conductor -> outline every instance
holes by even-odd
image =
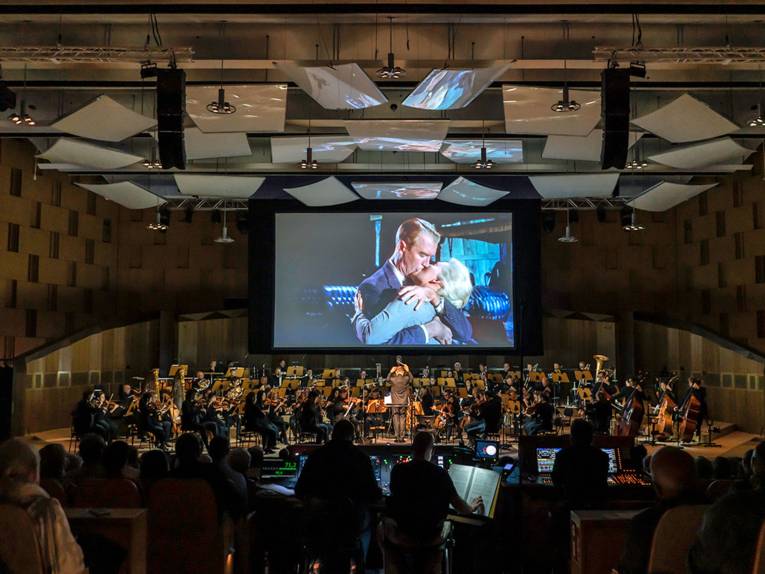
[[[405,412],[409,398],[409,387],[411,380],[411,372],[408,366],[402,360],[400,355],[396,357],[396,362],[388,374],[388,380],[391,386],[391,402],[390,402],[392,422],[396,442],[403,442],[403,438],[405,430]]]

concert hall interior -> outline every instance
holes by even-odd
[[[0,573],[423,574],[765,574],[765,195],[765,0],[600,0],[436,2],[285,0],[37,0],[0,0]]]

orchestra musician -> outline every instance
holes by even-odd
[[[433,416],[434,414],[433,408],[434,404],[434,398],[429,386],[425,385],[421,394],[420,395],[420,401],[422,405],[423,411],[424,416]]]
[[[267,415],[264,411],[263,398],[265,394],[265,390],[261,389],[257,392],[251,391],[246,395],[245,402],[243,420],[244,428],[248,431],[257,433],[261,436],[263,448],[265,453],[270,453],[274,452],[279,431],[276,426],[269,421]]]
[[[305,402],[300,411],[299,418],[300,428],[301,432],[315,433],[319,442],[323,444],[327,441],[329,433],[329,425],[323,424],[321,413],[318,404],[319,394],[315,389],[311,389],[308,394]]]
[[[200,406],[200,399],[196,390],[193,387],[186,392],[184,400],[181,407],[181,430],[195,432],[199,433],[206,449],[209,444],[209,435],[213,436],[217,434],[217,424],[213,422],[204,420],[204,413]]]
[[[470,408],[471,422],[466,425],[465,430],[469,440],[473,443],[478,436],[488,432],[496,432],[501,424],[502,413],[501,402],[497,397],[479,389],[476,393],[476,400]]]
[[[388,380],[391,386],[391,400],[390,404],[393,427],[396,442],[403,442],[403,438],[405,433],[405,411],[409,401],[409,390],[411,379],[411,372],[408,366],[402,360],[402,356],[396,356],[396,363],[391,369],[388,375]]]
[[[465,385],[464,372],[460,362],[455,362],[452,370],[451,375],[454,379],[457,386],[459,387]]]
[[[201,370],[196,372],[195,376],[192,380],[191,386],[193,390],[200,391],[204,391],[210,386],[210,382],[205,376]]]
[[[139,408],[139,427],[145,432],[151,433],[155,438],[155,447],[166,450],[172,427],[172,422],[162,419],[162,413],[159,407],[157,397],[153,390],[149,390],[144,392],[140,399]]]
[[[266,397],[267,400],[262,403],[266,408],[266,413],[268,420],[278,431],[278,436],[286,446],[288,442],[286,431],[287,426],[282,418],[282,414],[287,405],[288,399],[285,392],[285,398],[280,398],[277,389],[271,389]]]
[[[545,394],[539,391],[534,391],[534,397],[532,405],[526,411],[527,420],[524,424],[524,429],[528,435],[535,435],[541,432],[549,432],[553,430],[554,408],[549,402]]]
[[[83,393],[82,398],[77,404],[72,412],[73,424],[73,429],[76,434],[80,436],[90,433],[94,433],[100,435],[108,443],[112,438],[112,427],[104,416],[102,411],[98,405],[98,397],[96,391],[87,390]]]
[[[612,405],[604,391],[601,390],[596,393],[596,400],[586,407],[587,417],[593,425],[594,434],[609,435],[613,410]]]
[[[701,436],[703,422],[708,418],[708,406],[706,396],[706,389],[702,385],[702,380],[697,377],[689,377],[688,381],[689,387],[684,396],[678,408],[679,413],[685,413],[691,398],[695,397],[699,404],[698,412],[695,421],[696,425],[694,433],[700,440]]]

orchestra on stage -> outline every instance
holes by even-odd
[[[325,368],[320,374],[283,360],[272,370],[265,364],[258,369],[230,364],[225,371],[216,372],[217,365],[188,377],[188,365],[172,365],[166,377],[160,377],[159,369],[120,386],[116,397],[100,387],[87,391],[72,412],[72,435],[81,436],[91,432],[101,435],[107,442],[118,437],[137,438],[164,450],[172,438],[185,431],[198,432],[206,445],[215,435],[233,437],[235,441],[259,440],[267,454],[289,443],[326,442],[336,421],[351,420],[363,442],[408,442],[417,430],[431,430],[439,442],[463,444],[481,438],[493,438],[506,445],[519,435],[562,434],[575,418],[589,419],[598,434],[636,437],[651,441],[686,443],[701,439],[705,421],[710,429],[705,389],[700,378],[690,377],[680,398],[680,374],[662,373],[651,381],[642,370],[620,382],[606,365],[609,357],[594,355],[595,367],[583,361],[570,370],[555,362],[549,370],[530,364],[521,369],[505,363],[501,369],[490,369],[482,363],[474,370],[463,369],[458,361],[450,367],[428,367],[414,371],[398,356],[386,376],[378,364],[372,377],[365,368]]]

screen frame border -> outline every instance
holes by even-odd
[[[249,235],[248,242],[248,352],[256,354],[352,355],[356,354],[393,356],[404,352],[410,355],[503,355],[509,357],[539,355],[543,354],[541,291],[541,201],[537,199],[500,199],[485,207],[464,206],[433,200],[359,200],[340,205],[320,208],[310,207],[294,199],[272,199],[266,200],[251,198],[248,204]],[[513,271],[513,311],[516,318],[515,331],[517,338],[514,347],[476,347],[464,346],[439,348],[433,345],[424,346],[314,347],[274,347],[275,266],[276,262],[276,214],[281,213],[371,213],[375,212],[388,213],[406,212],[423,213],[485,213],[489,212],[510,213],[512,217]]]

